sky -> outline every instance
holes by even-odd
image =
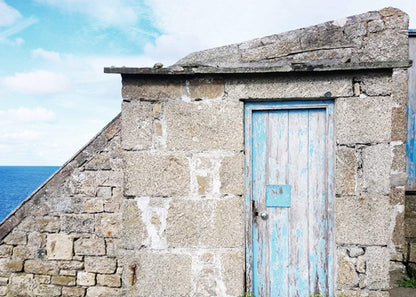
[[[410,15],[410,28],[416,28],[416,6],[413,0],[366,0],[333,1],[327,0],[204,0],[0,0],[0,165],[60,166],[70,158],[121,111],[121,75],[102,73],[105,66],[151,67],[156,61],[168,66],[191,52],[279,33],[390,6],[402,9]]]

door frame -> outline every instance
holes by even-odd
[[[277,99],[274,101],[250,101],[244,100],[245,158],[245,244],[246,254],[245,258],[246,272],[246,292],[253,294],[253,252],[252,248],[253,232],[252,184],[252,117],[253,111],[315,109],[326,109],[326,130],[327,140],[326,147],[327,155],[325,161],[327,165],[327,174],[328,178],[327,182],[328,218],[328,233],[330,255],[328,255],[328,275],[332,275],[332,280],[329,284],[329,292],[335,293],[336,276],[335,262],[336,264],[335,252],[336,248],[335,237],[335,195],[334,188],[335,144],[334,121],[334,109],[335,101],[326,99],[319,100],[303,101],[302,99],[292,100]]]

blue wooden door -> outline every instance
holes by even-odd
[[[315,102],[246,103],[246,126],[247,172],[246,176],[247,198],[248,242],[247,243],[249,284],[255,297],[307,297],[310,293],[334,296],[334,272],[333,268],[334,256],[334,209],[332,187],[333,173],[332,162],[333,148],[332,101],[313,101]]]

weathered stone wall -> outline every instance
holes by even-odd
[[[71,160],[65,165],[0,225],[0,296],[115,296],[121,294],[121,280],[122,268],[117,257],[117,251],[121,235],[121,221],[120,204],[122,200],[122,187],[123,181],[120,145],[120,118],[118,117],[111,123]]]
[[[388,296],[390,267],[402,270],[404,239],[403,227],[406,172],[405,140],[406,136],[406,69],[349,72],[347,73],[244,75],[165,78],[151,81],[128,75],[123,75],[123,152],[125,164],[125,194],[123,228],[123,267],[130,267],[124,271],[123,286],[125,296],[240,296],[244,290],[244,227],[243,172],[243,104],[240,99],[308,99],[330,97],[335,100],[336,145],[336,229],[338,290],[349,296]]]
[[[384,294],[368,296],[388,296],[389,282],[389,270],[403,270],[404,226],[404,209],[406,177],[406,152],[405,148],[406,132],[406,115],[407,89],[406,70],[395,69],[390,73],[356,76],[353,80],[354,97],[348,98],[340,98],[336,100],[337,149],[336,154],[336,239],[338,247],[338,290],[348,292],[352,297],[358,291],[371,293],[380,290]]]
[[[244,164],[243,121],[243,103],[226,96],[224,80],[215,78],[144,80],[128,76],[123,78],[122,133],[122,144],[125,169],[125,199],[123,207],[123,264],[124,268],[123,287],[125,296],[240,296],[244,291],[244,243],[243,168]]]

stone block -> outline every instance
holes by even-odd
[[[121,276],[119,275],[106,275],[98,274],[97,277],[97,284],[100,285],[110,287],[121,287]]]
[[[22,274],[18,273],[20,274],[11,274],[9,282],[8,292],[9,296],[33,296],[34,283],[33,274]]]
[[[357,274],[356,271],[354,263],[342,252],[338,250],[337,255],[337,288],[340,289],[347,289],[352,288],[358,285],[359,279]]]
[[[406,106],[401,106],[403,107],[396,107],[392,108],[392,121],[391,140],[394,141],[399,141],[406,142],[407,132],[407,110]]]
[[[355,80],[360,82],[360,89],[362,93],[368,96],[389,96],[392,92],[392,80],[391,73],[387,72],[379,73],[368,74],[356,77]]]
[[[53,285],[44,284],[40,284],[40,285],[34,287],[34,289],[33,293],[37,296],[53,297],[54,296],[61,296],[61,287]]]
[[[393,72],[392,76],[393,84],[393,102],[403,107],[407,106],[408,96],[408,83],[407,70],[405,69],[394,69]]]
[[[49,216],[43,216],[45,217],[41,217],[37,220],[38,230],[41,232],[48,232],[55,233],[60,231],[61,226],[61,222],[59,217]]]
[[[121,132],[122,134],[122,147],[126,150],[139,150],[151,148],[153,136],[153,104],[150,102],[140,101],[122,102],[122,122],[123,128]]]
[[[342,146],[338,146],[336,150],[336,162],[335,181],[336,193],[340,195],[344,195],[351,194],[355,193],[357,176],[357,158],[355,149],[347,147]]]
[[[390,204],[393,205],[405,205],[405,199],[406,197],[405,192],[405,188],[403,187],[392,187],[390,191]]]
[[[74,247],[75,255],[91,255],[96,256],[105,255],[106,253],[106,249],[105,242],[103,238],[80,238],[74,242]]]
[[[239,151],[244,148],[243,141],[244,130],[243,125],[243,104],[240,102],[231,102],[227,101],[213,104],[209,101],[201,101],[188,103],[184,101],[171,101],[166,104],[165,112],[167,135],[167,147],[172,150],[184,150],[188,151],[193,150],[197,151],[218,150],[230,150]]]
[[[82,261],[83,259],[81,256],[80,259],[76,259],[80,256],[74,256],[74,260],[72,261],[64,261],[60,262],[60,268],[64,270],[80,270],[84,268],[84,262]]]
[[[27,273],[35,274],[50,275],[58,275],[59,273],[59,267],[55,261],[30,260],[26,260],[24,266],[24,271]]]
[[[90,214],[80,214],[78,215],[63,215],[62,218],[62,227],[61,231],[67,233],[93,233],[95,228],[95,224],[94,215]]]
[[[238,154],[233,156],[224,158],[221,163],[220,172],[220,176],[221,186],[220,191],[224,194],[243,195],[244,191],[244,154]]]
[[[204,244],[213,235],[215,221],[213,213],[214,214],[216,207],[216,202],[213,200],[202,200],[196,201],[180,199],[173,199],[170,203],[168,213],[166,230],[168,246],[174,248],[203,246]]]
[[[374,290],[385,290],[389,289],[389,270],[390,254],[388,248],[384,247],[375,247],[371,246],[367,247],[365,256],[367,263],[367,272],[366,270],[368,288]]]
[[[85,294],[85,288],[73,287],[63,287],[62,290],[62,296],[65,297],[83,297]]]
[[[244,247],[244,201],[242,197],[235,197],[217,201],[213,226],[213,228],[209,232],[204,234],[202,239],[205,246],[226,248],[239,247]]]
[[[13,231],[3,239],[3,243],[10,245],[25,245],[27,242],[27,233],[22,231]]]
[[[89,199],[85,199],[84,203],[83,212],[90,213],[99,213],[104,211],[104,203],[103,199],[97,198],[87,198]]]
[[[405,198],[405,210],[406,218],[411,218],[416,217],[416,195],[406,195]]]
[[[224,247],[228,248],[235,247],[240,247],[244,245],[244,230],[243,207],[242,197],[235,197],[219,201],[209,200],[196,201],[177,199],[171,201],[168,212],[167,223],[167,239],[169,247]]]
[[[60,275],[56,276],[52,276],[51,283],[55,285],[68,286],[75,286],[76,281],[75,277],[71,276],[65,276]]]
[[[392,240],[394,245],[401,246],[402,246],[406,243],[405,236],[405,221],[404,212],[397,212],[396,215],[394,225],[393,235]]]
[[[87,289],[86,297],[114,297],[123,296],[122,294],[122,290],[119,288],[113,288],[97,286],[96,287],[92,287],[88,288]]]
[[[355,97],[353,98],[341,98],[337,99],[335,104],[336,114],[336,127],[337,133],[336,140],[338,144],[343,144],[370,143],[389,142],[391,134],[391,101],[390,97],[373,97],[359,98]]]
[[[357,57],[360,61],[364,62],[371,61],[402,61],[408,59],[408,45],[407,38],[406,34],[398,34],[397,31],[391,29],[387,29],[375,34],[369,34],[363,38],[363,46],[357,53]]]
[[[98,187],[96,193],[96,197],[106,199],[110,199],[112,196],[112,191],[111,187]]]
[[[47,275],[34,275],[34,278],[35,284],[50,284],[51,282],[51,276]]]
[[[71,184],[73,194],[79,194],[84,195],[90,197],[95,197],[98,187],[108,186],[111,187],[120,187],[123,182],[123,175],[121,171],[103,170],[99,171],[83,171],[78,173],[71,176],[72,180],[68,180],[72,183]]]
[[[147,230],[144,225],[142,219],[142,211],[138,207],[136,199],[126,199],[123,204],[123,238],[124,248],[131,250],[139,247],[144,246],[147,241],[148,235]]]
[[[102,257],[86,256],[85,259],[85,271],[90,272],[97,273],[110,274],[115,272],[116,268],[117,262],[115,258]]]
[[[186,88],[186,94],[192,99],[210,99],[222,97],[224,94],[224,81],[222,80],[211,78],[195,78],[187,81]]]
[[[77,275],[77,285],[80,286],[94,286],[96,283],[96,275],[95,273],[83,272],[78,272]]]
[[[184,155],[179,153],[175,154],[162,155],[144,152],[125,152],[125,194],[128,196],[175,196],[188,195],[190,188],[189,161]]]
[[[229,98],[242,99],[259,98],[257,99],[284,98],[314,98],[325,97],[326,93],[330,92],[332,97],[348,97],[353,95],[352,78],[344,76],[330,75],[309,76],[307,75],[298,77],[288,74],[289,75],[271,78],[266,77],[246,78],[227,81],[225,85],[225,91]]]
[[[7,286],[8,282],[9,279],[4,277],[0,277],[0,286]]]
[[[85,170],[90,170],[94,171],[101,170],[112,170],[109,153],[105,152],[100,152],[102,153],[95,154],[93,158],[84,165]]]
[[[143,253],[139,254],[125,255],[123,266],[128,267],[131,265],[136,265],[136,271],[137,281],[133,286],[131,283],[131,269],[125,269],[123,275],[123,283],[126,286],[127,296],[148,297],[173,296],[178,297],[186,297],[191,296],[192,288],[191,280],[192,270],[192,263],[191,256],[183,254],[174,254]]]
[[[407,172],[407,162],[406,149],[406,145],[404,142],[403,144],[397,145],[392,146],[392,152],[393,156],[392,163],[392,171],[401,172]],[[403,189],[399,192],[404,194],[404,193]],[[404,198],[399,200],[404,201]],[[405,203],[401,203],[399,204],[403,204]],[[396,195],[398,194],[397,192]]]
[[[0,296],[6,296],[8,291],[8,287],[6,286],[0,286]]]
[[[222,280],[224,283],[226,290],[226,294],[232,296],[239,296],[243,295],[245,287],[244,281],[245,279],[245,260],[243,252],[236,252],[232,253],[226,253],[221,256],[221,270]]]
[[[143,79],[131,78],[123,77],[122,95],[123,99],[127,101],[143,99],[147,101],[165,101],[173,99],[180,99],[184,94],[184,82],[180,80],[171,80],[164,78],[159,80],[155,79]]]
[[[0,245],[0,258],[7,257],[11,256],[13,251],[13,246],[11,245]]]
[[[47,251],[48,259],[55,260],[71,260],[73,255],[73,240],[70,236],[63,234],[49,234],[47,238]]]
[[[380,196],[361,196],[359,197],[353,196],[351,197],[341,197],[336,199],[336,240],[337,244],[367,245],[387,245],[391,239],[389,232],[385,231],[390,229],[390,215],[385,215],[390,213],[390,206],[388,197]]]
[[[60,275],[67,276],[76,276],[77,272],[76,270],[69,270],[61,269],[60,271]]]
[[[18,260],[7,258],[4,258],[0,259],[0,272],[18,272],[22,271],[23,266],[23,262],[22,260]]]
[[[391,150],[389,144],[380,144],[376,145],[366,146],[362,148],[361,159],[362,168],[361,173],[358,178],[358,191],[363,192],[381,194],[389,194],[390,190],[390,174],[392,161]]]
[[[108,237],[117,237],[121,235],[122,220],[122,216],[121,213],[117,213],[111,214],[112,213],[104,214],[98,214],[96,217],[95,230],[95,234],[99,236]]]
[[[29,248],[26,246],[15,246],[13,250],[13,258],[16,259],[20,260],[33,259],[35,255],[35,251],[33,249]]]
[[[405,220],[405,237],[416,237],[416,217],[406,217]]]

